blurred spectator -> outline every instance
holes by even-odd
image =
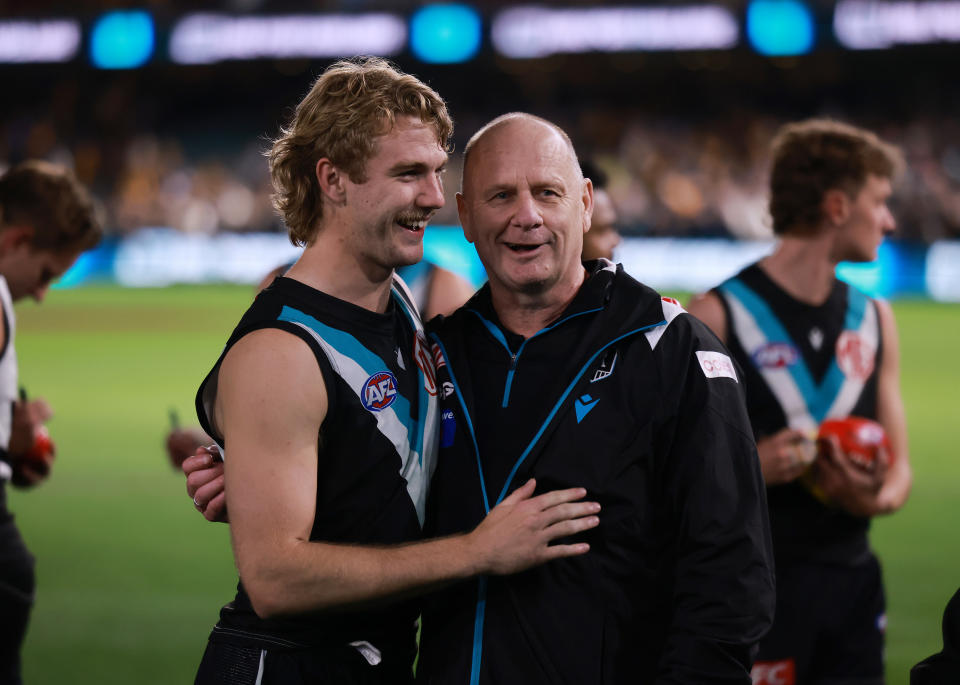
[[[121,235],[145,226],[171,226],[185,232],[206,234],[221,231],[282,231],[269,203],[270,186],[262,149],[277,126],[241,96],[223,97],[218,108],[190,108],[186,93],[173,95],[148,89],[144,80],[131,76],[123,84],[52,84],[39,101],[14,107],[0,119],[0,157],[12,162],[35,155],[75,166],[79,178],[107,199],[108,231]],[[618,210],[618,228],[626,235],[661,236],[721,236],[755,240],[772,237],[766,207],[768,142],[783,120],[796,119],[797,112],[779,113],[731,105],[709,115],[632,106],[572,101],[564,106],[525,103],[526,108],[562,122],[609,177],[607,190]],[[852,97],[847,107],[833,103],[822,108],[830,114],[870,126],[904,149],[909,170],[897,189],[898,239],[928,242],[960,237],[960,122],[949,111],[932,109],[896,119],[878,119],[869,103],[855,103]],[[453,155],[446,175],[447,205],[434,219],[435,224],[457,224],[453,194],[459,189],[459,155]],[[484,120],[520,103],[510,103],[485,112],[468,108],[461,114],[454,100],[451,104],[468,131],[473,119]],[[209,83],[196,76],[190,91],[211,90]],[[270,101],[283,87],[279,83],[263,101]],[[260,131],[262,144],[250,143]]]

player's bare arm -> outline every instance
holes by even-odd
[[[286,332],[269,329],[251,333],[231,348],[221,367],[216,413],[229,447],[225,467],[226,500],[230,515],[234,553],[241,578],[257,613],[263,617],[347,605],[428,588],[436,584],[477,574],[514,572],[551,559],[585,553],[587,544],[550,546],[549,542],[596,526],[599,504],[575,501],[586,495],[582,488],[553,492],[532,498],[533,482],[518,490],[469,534],[388,548],[333,544],[309,540],[315,509],[317,470],[317,436],[326,413],[327,399],[322,376],[312,352],[303,342]]]
[[[686,307],[687,312],[700,320],[710,328],[723,344],[727,345],[727,329],[726,314],[719,296],[715,293],[710,291],[693,296]]]
[[[835,439],[825,446],[824,458],[818,461],[817,483],[831,500],[856,516],[870,517],[894,512],[905,504],[912,482],[912,472],[909,463],[905,415],[899,386],[899,343],[893,314],[888,303],[878,300],[877,304],[884,343],[884,347],[878,381],[877,416],[889,439],[892,453],[888,458],[879,458],[873,471],[860,469],[848,458]]]
[[[900,386],[900,357],[899,340],[894,316],[891,307],[886,301],[878,300],[877,304],[884,345],[883,355],[878,383],[878,420],[885,428],[893,452],[885,481],[876,498],[876,514],[889,514],[899,509],[905,504],[912,485],[912,470],[910,465],[905,413]]]

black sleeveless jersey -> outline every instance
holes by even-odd
[[[216,439],[228,461],[230,448],[215,422],[213,409],[219,369],[225,354],[241,337],[257,329],[277,328],[301,338],[314,353],[325,382],[329,408],[319,433],[316,511],[310,539],[325,542],[379,545],[403,543],[421,538],[428,483],[435,467],[437,411],[435,371],[417,311],[402,281],[395,279],[387,312],[382,315],[340,300],[292,279],[278,278],[256,298],[234,331],[216,364],[197,393],[197,411],[203,428]],[[414,645],[418,603],[406,601],[371,610],[326,610],[266,621],[256,616],[241,581],[234,601],[223,608],[215,634],[220,640],[234,635],[245,643],[260,641],[264,647],[341,645],[365,640],[379,649],[394,647],[407,649]]]
[[[881,354],[881,336],[876,304],[863,293],[836,278],[827,301],[817,307],[797,301],[775,284],[756,263],[718,286],[715,291],[721,298],[727,317],[727,346],[743,370],[748,410],[754,434],[758,440],[789,426],[815,435],[822,420],[853,415],[875,419],[877,410],[877,385]],[[791,557],[845,564],[857,563],[869,553],[866,534],[870,521],[824,505],[799,481],[767,488],[775,554],[779,563]]]

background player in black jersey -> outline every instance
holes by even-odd
[[[70,171],[55,165],[38,161],[28,161],[14,166],[0,178],[0,311],[3,321],[0,331],[0,683],[7,685],[20,683],[20,652],[34,595],[34,561],[23,540],[6,505],[6,483],[8,479],[21,488],[35,485],[49,476],[53,454],[39,445],[34,450],[37,432],[52,415],[49,405],[41,399],[27,400],[18,385],[17,363],[14,345],[15,322],[12,302],[27,297],[42,301],[50,284],[72,265],[81,252],[98,242],[101,228],[95,218],[91,200]]]
[[[744,369],[750,413],[768,493],[777,566],[778,601],[774,627],[762,643],[754,683],[773,682],[764,673],[776,673],[790,683],[883,682],[884,599],[879,567],[868,547],[866,533],[870,517],[895,511],[905,504],[911,483],[904,412],[899,386],[899,346],[893,314],[887,302],[870,299],[835,278],[838,261],[866,262],[876,259],[879,244],[896,225],[888,206],[892,179],[901,163],[899,152],[866,130],[829,120],[812,120],[784,126],[774,141],[770,209],[779,244],[772,254],[715,289],[694,299],[689,308],[723,339]],[[854,414],[876,419],[885,427],[893,452],[889,468],[861,469],[834,443],[824,443],[813,466],[810,434],[821,420]]]
[[[528,482],[470,533],[417,543],[419,525],[397,469],[412,467],[422,501],[432,458],[423,447],[421,472],[408,461],[413,447],[436,439],[413,430],[392,444],[376,437],[399,427],[380,424],[393,394],[406,393],[402,382],[420,367],[423,377],[432,375],[432,360],[390,347],[381,381],[355,388],[342,384],[353,364],[365,365],[364,336],[395,330],[397,345],[416,333],[392,290],[394,268],[421,260],[423,227],[444,202],[441,181],[451,123],[442,100],[427,86],[376,58],[333,64],[315,83],[270,154],[276,206],[285,219],[292,240],[306,247],[286,276],[262,293],[244,319],[261,317],[283,298],[310,311],[323,309],[354,320],[353,330],[326,341],[302,331],[336,324],[281,310],[281,320],[239,327],[197,398],[202,425],[226,447],[225,479],[234,553],[241,580],[237,603],[246,602],[248,611],[238,618],[242,606],[225,606],[200,667],[197,682],[237,682],[241,671],[251,682],[401,682],[411,678],[414,622],[392,625],[409,614],[409,607],[383,603],[436,584],[483,573],[508,573],[551,559],[587,552],[587,544],[548,544],[553,540],[596,526],[599,504],[578,501],[585,491],[575,488],[531,498],[536,483]],[[333,357],[328,349],[342,343],[364,357]],[[317,535],[325,526],[346,532],[333,542]],[[436,402],[425,392],[411,393],[405,404]],[[365,611],[380,618],[369,625],[357,625]],[[380,539],[411,544],[355,544]],[[324,477],[336,466],[339,480]],[[315,640],[319,631],[334,637]]]

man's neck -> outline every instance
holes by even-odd
[[[502,324],[509,330],[525,338],[531,337],[559,317],[576,296],[585,280],[586,271],[581,268],[575,271],[575,276],[566,282],[559,282],[547,291],[541,293],[531,294],[513,291],[491,281],[491,297],[493,306]]]
[[[314,243],[306,247],[302,255],[285,275],[334,297],[377,313],[385,312],[388,304],[393,271],[372,264],[347,250],[343,241],[333,240],[322,232]]]
[[[764,272],[780,287],[796,300],[816,306],[824,303],[831,293],[835,277],[836,263],[831,256],[832,240],[827,234],[821,234],[811,237],[784,237],[772,254],[761,261],[760,265]]]

